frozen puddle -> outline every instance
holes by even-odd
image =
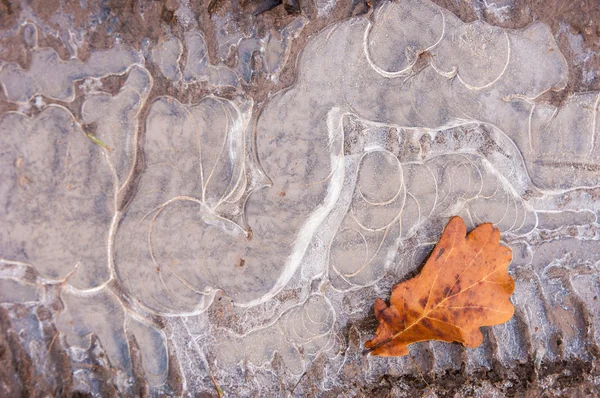
[[[600,185],[599,93],[576,93],[557,107],[535,100],[544,92],[564,89],[569,71],[547,25],[537,22],[522,30],[506,30],[478,22],[467,24],[426,0],[385,3],[371,18],[357,17],[330,26],[309,40],[297,64],[297,82],[259,106],[239,86],[250,79],[250,66],[234,68],[210,62],[202,32],[194,30],[153,43],[147,57],[123,45],[90,54],[88,61],[61,60],[54,50],[31,44],[29,69],[0,61],[0,81],[6,98],[20,109],[0,116],[0,298],[31,357],[42,362],[44,338],[63,348],[72,360],[74,389],[97,392],[93,365],[113,366],[112,381],[123,394],[135,388],[135,379],[142,377],[153,395],[214,391],[212,377],[232,396],[293,389],[310,369],[318,369],[320,389],[332,389],[352,374],[365,384],[383,375],[415,373],[410,360],[362,357],[362,343],[375,331],[356,326],[371,314],[374,297],[388,297],[390,286],[416,270],[451,215],[461,215],[471,227],[491,220],[516,254],[511,269],[517,281],[515,319],[490,331],[494,342],[474,351],[437,343],[421,344],[433,353],[432,370],[442,372],[465,360],[470,371],[491,365],[493,358],[508,368],[518,362],[589,358],[588,346],[600,344],[600,314],[597,300],[600,253],[597,189]],[[239,39],[240,59],[249,59],[257,48],[274,80],[289,54],[289,43],[306,22],[300,19],[279,41]],[[202,81],[214,92],[191,103],[156,91],[153,70],[180,87]],[[102,79],[117,75],[123,80],[117,91],[103,92]],[[55,324],[56,336],[49,336],[43,322]],[[39,319],[41,307],[51,309],[49,318]]]

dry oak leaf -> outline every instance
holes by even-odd
[[[437,340],[448,342],[459,342],[471,348],[479,346],[483,340],[479,327],[504,323],[513,316],[514,308],[509,299],[514,290],[514,280],[508,275],[508,267],[512,258],[512,250],[499,244],[500,232],[489,223],[480,225],[466,236],[466,225],[460,217],[455,216],[448,223],[441,237],[419,275],[393,287],[389,308],[379,297],[374,303],[375,315],[379,322],[375,338],[365,343],[368,353],[380,356],[402,356],[408,354],[407,345],[420,341]]]

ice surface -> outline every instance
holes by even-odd
[[[182,42],[176,37],[172,36],[163,40],[157,47],[152,50],[152,59],[158,66],[162,74],[168,79],[175,81],[179,81],[181,78],[181,72],[179,68],[179,63],[183,50]]]
[[[357,328],[371,314],[374,297],[387,297],[393,284],[414,273],[430,251],[450,215],[461,215],[470,227],[492,221],[513,251],[516,316],[508,323],[487,330],[485,343],[476,350],[432,342],[412,349],[416,359],[436,373],[465,366],[469,373],[494,366],[589,357],[588,346],[600,344],[598,301],[600,251],[598,217],[599,158],[598,93],[575,93],[556,106],[538,101],[539,95],[566,87],[567,65],[547,25],[538,22],[520,30],[507,30],[478,21],[468,24],[426,0],[384,3],[370,18],[362,16],[335,23],[311,38],[298,61],[296,83],[258,103],[243,88],[253,80],[253,57],[260,57],[264,73],[275,82],[289,58],[291,43],[307,22],[300,16],[278,35],[247,37],[233,30],[226,16],[216,16],[216,59],[210,59],[204,33],[194,28],[152,44],[146,57],[123,45],[91,53],[87,61],[61,60],[53,49],[38,47],[34,24],[24,29],[32,62],[26,70],[12,63],[0,64],[0,82],[7,100],[21,106],[0,116],[0,302],[14,315],[18,304],[49,307],[56,327],[56,341],[74,361],[74,384],[84,390],[95,393],[94,375],[85,368],[96,362],[115,368],[114,383],[121,393],[132,392],[135,378],[143,377],[153,394],[175,394],[171,380],[177,380],[186,395],[213,390],[213,377],[233,396],[293,389],[317,366],[322,390],[351,377],[370,384],[383,375],[415,374],[418,370],[408,358],[385,359],[362,356],[362,344],[374,330]],[[158,78],[186,93],[204,82],[203,95],[177,98],[159,90]],[[36,334],[42,322],[36,315],[14,316],[15,325]],[[24,104],[39,96],[51,100],[36,112]],[[117,88],[103,90],[102,78],[119,78]],[[76,90],[77,81],[97,82],[92,90]],[[237,67],[222,63],[236,51]],[[33,346],[30,355],[38,359],[44,350]]]
[[[42,94],[59,100],[70,101],[74,100],[74,81],[89,78],[98,78],[113,74],[123,73],[130,65],[141,62],[141,56],[133,50],[123,46],[116,46],[111,49],[93,53],[85,64],[77,59],[62,60],[55,51],[49,48],[34,48],[31,52],[31,64],[29,70],[24,70],[16,64],[5,64],[0,70],[0,82],[8,99],[17,102],[25,102],[35,95]]]
[[[41,300],[42,292],[40,287],[32,284],[27,284],[17,280],[7,278],[0,280],[0,303],[22,303],[37,302]]]
[[[110,275],[106,266],[108,253],[106,247],[115,207],[114,199],[115,191],[114,180],[102,148],[89,139],[81,126],[67,109],[61,106],[51,105],[32,118],[16,112],[3,115],[0,125],[2,153],[0,157],[2,187],[0,220],[3,226],[0,235],[1,257],[8,260],[31,264],[44,277],[55,280],[65,279],[69,274],[72,285],[84,288],[96,286],[107,281]]]

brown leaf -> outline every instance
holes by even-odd
[[[512,317],[515,309],[509,299],[514,290],[514,281],[507,273],[513,252],[508,248],[499,244],[500,234],[490,223],[480,225],[467,235],[464,221],[456,216],[449,221],[439,241],[418,276],[393,287],[389,308],[379,297],[374,304],[375,315],[379,322],[375,338],[365,343],[366,348],[372,355],[387,356],[402,356],[408,354],[407,345],[425,340],[456,341],[470,347],[478,347],[484,339],[478,328],[504,323]]]

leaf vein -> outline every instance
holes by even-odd
[[[501,313],[507,314],[511,312],[507,311],[503,311],[490,307],[484,306],[480,306],[474,305],[476,306],[439,306],[443,308],[456,309],[468,309],[473,308],[489,310]]]
[[[492,232],[485,243],[484,243],[480,249],[476,254],[471,260],[467,266],[455,281],[448,291],[448,292],[445,297],[450,293],[456,284],[474,262],[477,258],[482,252],[485,247],[490,243],[493,234],[493,230]]]

